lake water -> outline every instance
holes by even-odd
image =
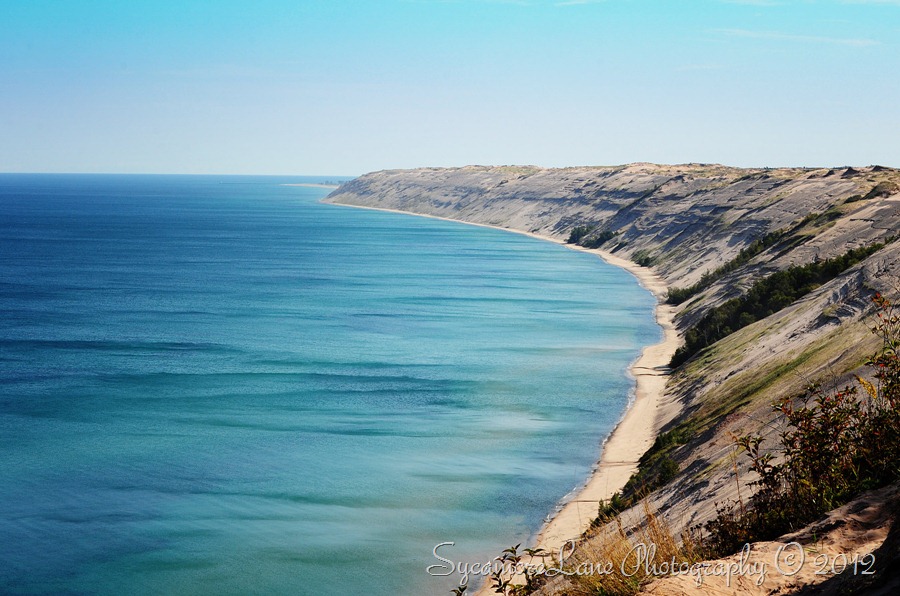
[[[436,220],[320,204],[327,190],[281,185],[318,178],[136,176],[0,175],[0,591],[7,593],[136,594],[445,594],[460,578],[429,576],[435,544],[453,541],[441,554],[458,562],[488,561],[506,547],[530,538],[559,500],[585,479],[599,454],[599,443],[622,415],[632,384],[624,370],[661,332],[652,319],[653,299],[630,275],[587,254],[512,233]]]

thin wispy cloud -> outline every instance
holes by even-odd
[[[752,39],[763,39],[792,42],[825,44],[861,47],[880,45],[880,42],[871,39],[859,38],[847,38],[820,36],[802,35],[770,31],[756,31],[741,29],[716,29],[715,32],[731,37],[747,38]]]

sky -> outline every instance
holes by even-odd
[[[1,0],[0,5],[0,172],[49,172],[358,175],[372,170],[434,166],[529,164],[551,167],[632,163],[720,163],[742,167],[880,165],[900,166],[900,0],[254,0],[114,0]]]

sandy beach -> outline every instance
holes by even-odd
[[[667,285],[649,269],[600,249],[589,249],[566,243],[559,239],[514,229],[392,209],[335,204],[341,206],[413,215],[509,231],[556,243],[572,249],[594,254],[608,263],[626,270],[636,277],[639,283],[656,297],[655,317],[663,332],[662,342],[644,348],[640,356],[628,369],[635,380],[634,393],[621,420],[604,442],[600,459],[584,486],[551,517],[538,534],[535,546],[556,554],[570,540],[578,538],[588,527],[597,514],[599,501],[607,499],[622,488],[637,469],[639,459],[653,443],[663,420],[671,418],[671,412],[663,412],[663,396],[669,372],[668,363],[678,346],[679,338],[674,323],[674,308],[665,304]]]
[[[601,458],[584,487],[544,526],[538,536],[537,545],[552,553],[558,553],[560,548],[570,540],[577,538],[587,529],[597,514],[599,501],[608,499],[623,487],[637,469],[639,459],[653,443],[659,431],[660,421],[670,418],[669,412],[661,416],[662,400],[668,376],[668,363],[678,346],[679,338],[673,321],[675,308],[665,304],[666,285],[650,270],[602,250],[582,249],[596,254],[609,263],[627,270],[637,278],[640,284],[657,298],[655,317],[663,332],[662,342],[644,348],[640,356],[630,367],[629,372],[635,379],[634,395],[622,418],[603,445]]]

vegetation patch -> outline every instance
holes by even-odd
[[[564,593],[573,596],[606,595],[628,595],[638,593],[642,586],[659,577],[662,570],[689,569],[704,558],[704,549],[689,533],[676,534],[666,520],[658,515],[644,501],[641,523],[633,532],[626,532],[620,523],[611,526],[577,551],[564,562],[563,568],[573,581]]]
[[[732,299],[711,310],[694,326],[686,331],[684,345],[677,350],[671,360],[670,366],[675,367],[681,365],[698,352],[735,331],[777,312],[840,274],[882,248],[884,244],[876,243],[869,246],[850,250],[839,257],[792,267],[772,274],[756,282],[743,296]]]
[[[573,244],[579,244],[583,238],[589,234],[594,228],[594,226],[588,226],[580,225],[572,229],[566,243]]]
[[[645,267],[650,267],[654,265],[657,261],[656,256],[651,255],[648,250],[641,249],[635,252],[632,258],[634,262],[640,266]]]
[[[797,399],[781,398],[773,406],[787,424],[780,436],[780,462],[774,453],[761,451],[762,436],[753,435],[739,437],[735,440],[750,456],[752,469],[759,477],[752,484],[759,488],[747,505],[741,502],[727,504],[719,508],[717,518],[705,525],[709,535],[708,547],[718,554],[734,553],[745,543],[772,539],[785,533],[798,530],[830,510],[845,504],[864,491],[887,485],[900,479],[900,316],[889,300],[877,294],[873,299],[878,309],[877,323],[871,330],[882,339],[882,349],[867,362],[873,373],[874,383],[857,376],[857,384],[836,390],[826,390],[819,384],[813,384]]]
[[[873,187],[862,199],[866,200],[874,198],[885,198],[897,193],[900,192],[900,187],[896,182],[888,181],[882,181]]]
[[[834,221],[840,218],[843,214],[839,207],[833,207],[821,213],[816,212],[810,213],[801,220],[793,229],[800,229],[807,226],[818,227]]]
[[[596,226],[576,226],[570,233],[566,243],[579,245],[585,248],[598,248],[608,241],[616,236],[616,233],[608,230],[603,230],[595,234]]]
[[[592,525],[602,524],[611,517],[637,504],[642,498],[671,481],[679,471],[679,466],[672,456],[673,452],[696,434],[696,424],[692,421],[686,421],[668,431],[658,435],[654,443],[640,459],[637,472],[634,473],[620,492],[616,492],[610,499],[600,502],[598,511],[599,517]]]
[[[616,233],[608,230],[603,230],[597,234],[587,238],[581,242],[581,246],[588,248],[598,248],[617,235]]]
[[[702,414],[698,415],[697,423],[707,427],[743,406],[754,402],[759,396],[763,395],[789,374],[797,371],[830,345],[826,340],[811,347],[795,357],[771,365],[767,368],[752,371],[748,378],[741,377],[740,381],[735,383],[733,391],[723,391],[716,400],[709,402],[709,405],[701,410]]]
[[[660,575],[659,571],[677,564],[677,569],[689,568],[703,559],[703,550],[690,534],[677,535],[665,519],[659,516],[645,501],[643,505],[641,524],[628,533],[620,523],[606,525],[590,541],[571,551],[554,554],[526,549],[520,554],[518,545],[506,549],[496,560],[503,568],[491,575],[493,593],[508,596],[525,596],[544,586],[549,578],[567,576],[570,582],[562,593],[572,596],[621,595],[637,594],[642,586]],[[458,595],[465,594],[467,587],[462,585],[451,592]]]
[[[755,240],[749,245],[740,251],[736,257],[711,272],[704,273],[699,282],[684,288],[672,288],[668,291],[667,300],[668,304],[679,304],[683,302],[702,291],[727,274],[736,270],[767,249],[780,241],[786,233],[782,230],[777,230]]]
[[[755,257],[770,248],[777,245],[779,249],[778,257],[784,254],[815,236],[811,233],[801,233],[800,230],[807,227],[820,227],[834,222],[844,214],[840,207],[832,207],[826,211],[810,213],[787,229],[776,230],[756,239],[749,245],[740,251],[736,257],[712,271],[706,272],[696,284],[682,288],[670,288],[667,295],[667,303],[675,305],[682,303],[709,287],[718,280],[748,263]],[[857,196],[847,199],[847,203],[868,198],[875,189],[865,197]],[[885,182],[877,186],[887,185],[880,191],[884,193],[886,187],[893,184],[897,193],[896,184]]]

